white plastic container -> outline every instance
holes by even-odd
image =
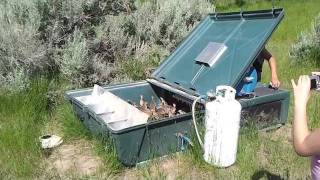
[[[215,166],[222,167],[226,167],[230,166],[235,163],[236,159],[238,139],[239,133],[240,124],[241,104],[235,100],[235,96],[236,90],[229,86],[218,86],[216,90],[216,100],[207,102],[206,107],[205,126],[206,130],[204,140],[204,158],[206,162]]]

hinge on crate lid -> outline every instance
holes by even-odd
[[[183,96],[188,98],[189,99],[193,100],[197,98],[200,95],[194,94],[196,93],[190,94],[180,89],[173,87],[171,87],[173,86],[164,82],[159,81],[155,79],[147,79],[145,80],[152,84],[167,90]]]

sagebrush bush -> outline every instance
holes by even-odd
[[[212,5],[205,0],[176,1],[170,0],[158,1],[137,1],[134,6],[132,1],[114,1],[109,11],[104,11],[108,4],[101,5],[102,1],[97,0],[90,4],[84,2],[82,15],[91,12],[95,12],[92,10],[88,11],[88,8],[97,8],[97,11],[102,11],[104,16],[99,16],[98,22],[87,17],[95,16],[89,13],[82,18],[83,20],[75,26],[81,34],[81,36],[75,36],[75,29],[70,28],[74,34],[67,34],[68,38],[63,38],[63,41],[53,40],[54,44],[61,49],[57,53],[59,61],[61,75],[70,80],[75,86],[91,86],[96,83],[101,84],[106,84],[123,79],[131,79],[136,80],[144,78],[151,73],[147,72],[154,67],[159,65],[160,60],[164,59],[188,33],[200,19],[212,9]],[[53,37],[60,37],[60,30],[57,32],[51,32],[51,34],[59,34]],[[53,38],[60,40],[62,38]],[[74,19],[80,19],[76,17]]]
[[[206,0],[165,0],[161,1],[106,0],[5,0],[0,2],[0,21],[1,25],[0,30],[0,82],[4,88],[23,89],[28,85],[28,81],[35,76],[43,75],[58,76],[69,81],[75,86],[79,87],[90,86],[95,83],[104,84],[131,79],[137,80],[147,77],[153,68],[159,65],[160,61],[165,58],[202,18],[206,14],[211,11],[213,6]]]
[[[96,60],[93,66],[87,66],[87,59],[94,59],[97,57],[95,52],[91,52],[88,44],[95,41],[95,35],[94,28],[104,22],[104,15],[109,14],[116,15],[128,9],[134,9],[132,0],[53,0],[2,0],[0,3],[0,43],[0,83],[2,88],[13,90],[20,90],[25,88],[29,84],[29,80],[36,76],[43,75],[57,76],[60,72],[62,78],[69,79],[74,83],[84,85],[83,80],[90,81],[88,77],[96,79],[95,70],[101,71]],[[97,72],[96,74],[102,74],[101,72]],[[107,76],[104,73],[102,77]]]
[[[232,5],[241,6],[245,5],[247,3],[254,3],[260,1],[265,1],[263,0],[211,0],[213,4],[214,3],[218,8],[227,8]],[[271,0],[264,0],[266,1],[270,1],[271,3]]]
[[[300,62],[312,61],[319,65],[320,63],[320,15],[317,16],[312,24],[311,31],[309,32],[301,32],[296,43],[293,44],[290,53],[290,55],[295,61]]]
[[[110,82],[111,76],[110,76],[114,69],[114,65],[110,63],[110,59],[104,57],[104,46],[98,38],[99,32],[99,26],[105,22],[103,17],[108,14],[116,15],[127,9],[120,7],[132,7],[132,1],[108,0],[88,0],[74,1],[58,0],[45,2],[41,7],[44,17],[47,17],[41,28],[42,39],[47,42],[50,53],[53,54],[52,59],[58,70],[57,70],[61,77],[70,81],[75,87],[90,86],[96,83],[104,84]]]
[[[113,47],[111,53],[118,61],[122,62],[121,65],[122,70],[135,80],[145,78],[148,72],[144,72],[159,65],[160,61],[164,59],[177,45],[193,28],[202,18],[206,14],[212,11],[213,5],[205,0],[190,0],[186,1],[182,0],[165,0],[161,1],[152,1],[136,2],[137,10],[130,14],[121,14],[118,16],[107,16],[105,30],[105,42]]]
[[[38,29],[40,26],[40,20],[41,18],[36,7],[36,0],[4,0],[0,2],[0,44],[0,83],[3,87],[16,90],[23,89],[27,84],[28,79],[38,72],[42,72],[50,66],[45,60],[46,56],[46,48],[37,37],[38,35]]]
[[[83,36],[83,35],[80,31],[76,30],[73,34],[74,35],[70,36],[66,43],[60,50],[58,54],[55,59],[56,60],[60,70],[62,76],[65,78],[72,80],[76,79],[81,77],[81,72],[85,71],[85,68],[88,62],[88,55],[87,44],[86,40]],[[72,82],[77,85],[77,80],[76,82]]]

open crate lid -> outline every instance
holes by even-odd
[[[164,83],[193,95],[204,95],[211,89],[215,90],[216,86],[221,85],[228,85],[236,87],[244,77],[247,70],[251,65],[264,47],[267,41],[285,14],[283,9],[271,9],[266,10],[226,13],[219,13],[209,14],[188,36],[153,73],[152,77]]]

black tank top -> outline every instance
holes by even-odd
[[[260,53],[254,62],[253,65],[253,66],[256,70],[256,71],[261,73],[262,72],[263,62],[264,64],[264,59]]]
[[[253,64],[253,67],[256,69],[257,73],[257,81],[260,82],[261,80],[261,76],[264,60],[264,59],[261,53],[260,53],[256,59]]]

